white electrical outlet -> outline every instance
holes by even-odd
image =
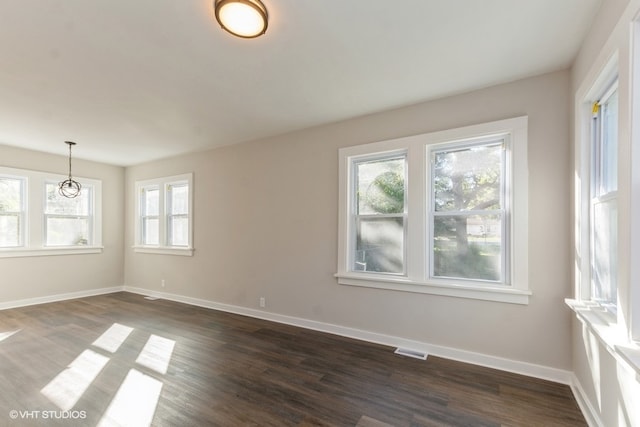
[[[161,281],[161,285],[164,289],[165,285],[165,281],[163,278]]]
[[[264,308],[266,306],[266,302],[265,297],[260,297],[259,302],[260,307]]]

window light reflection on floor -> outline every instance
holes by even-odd
[[[160,374],[166,374],[175,344],[174,340],[169,339],[155,335],[151,335],[135,362],[150,369],[151,369]]]
[[[116,323],[115,323],[97,339],[92,344],[92,345],[112,353],[115,353],[133,330],[133,328]]]
[[[109,358],[87,349],[82,352],[66,369],[61,372],[41,390],[41,393],[62,410],[70,410],[77,402],[107,363]]]
[[[19,329],[17,330],[5,332],[0,332],[0,342],[5,341],[3,340],[7,339],[21,330],[22,329]]]
[[[149,426],[153,419],[163,384],[160,380],[131,368],[99,422],[99,426]],[[62,410],[71,410],[107,364],[111,358],[87,348],[70,364],[42,389],[41,393]],[[176,342],[174,340],[151,334],[134,362],[161,375],[166,374],[170,363]],[[116,353],[135,328],[115,323],[91,344],[96,348],[111,353]],[[9,337],[18,331],[0,333],[0,341]]]
[[[124,380],[99,423],[97,427],[109,427],[113,426],[124,427],[128,426],[137,427],[150,426],[153,419],[163,384],[159,381],[134,369],[131,369]]]

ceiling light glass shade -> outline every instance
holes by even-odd
[[[268,25],[268,17],[266,7],[258,0],[214,0],[215,15],[216,19],[223,29],[234,35],[244,38],[255,38],[265,33]]]

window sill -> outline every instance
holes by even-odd
[[[640,345],[629,340],[627,333],[616,321],[615,316],[603,309],[599,304],[589,301],[583,301],[572,299],[565,299],[565,303],[575,312],[578,319],[593,333],[612,356],[619,360],[624,362],[633,369],[640,380]]]
[[[158,254],[166,255],[189,256],[193,256],[194,248],[167,247],[153,246],[133,246],[133,250],[137,253]]]
[[[102,253],[104,247],[100,246],[66,246],[64,247],[22,248],[6,248],[0,249],[0,258],[24,257],[45,256],[74,255],[87,254],[95,254]]]
[[[522,290],[488,284],[489,285],[456,284],[452,283],[422,282],[413,281],[405,277],[396,277],[392,276],[378,277],[372,277],[368,275],[353,273],[337,273],[338,284],[419,293],[464,298],[525,305],[529,303],[529,298],[532,293],[527,290]]]

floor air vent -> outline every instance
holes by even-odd
[[[427,353],[420,351],[403,348],[396,348],[395,352],[394,353],[405,356],[423,360],[426,360],[427,356]]]

